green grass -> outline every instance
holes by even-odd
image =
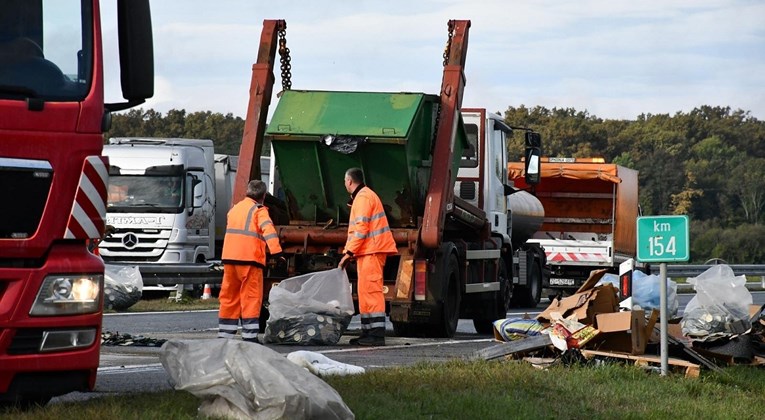
[[[109,309],[103,311],[106,313],[123,313],[146,312],[177,311],[190,311],[194,310],[219,309],[219,302],[217,298],[206,299],[204,300],[198,298],[184,297],[179,301],[174,299],[169,299],[165,297],[150,299],[141,299],[135,304],[123,311],[117,311]]]
[[[765,369],[745,366],[728,368],[723,376],[705,370],[699,379],[688,379],[676,374],[663,377],[636,367],[619,365],[555,366],[546,370],[539,370],[523,362],[508,361],[476,362],[453,361],[445,364],[421,364],[408,368],[377,369],[360,376],[336,377],[325,379],[339,393],[358,419],[474,419],[543,418],[588,419],[760,419],[765,411]],[[160,393],[101,397],[87,402],[56,404],[26,412],[9,412],[0,418],[29,419],[195,419],[199,401],[186,392],[169,391]]]

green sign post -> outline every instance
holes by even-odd
[[[641,262],[672,262],[689,260],[689,241],[688,216],[683,215],[679,216],[657,216],[637,217],[637,260]]]
[[[688,216],[660,216],[638,217],[637,222],[637,260],[643,262],[660,262],[660,323],[661,329],[660,344],[661,375],[665,377],[668,373],[668,326],[667,303],[667,275],[666,262],[689,261],[689,241]]]

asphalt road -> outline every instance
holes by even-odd
[[[360,328],[359,319],[356,315],[349,326],[348,331],[336,346],[312,346],[266,345],[271,349],[284,354],[298,350],[305,350],[318,352],[334,360],[370,369],[386,367],[411,365],[423,361],[434,362],[466,357],[476,351],[496,344],[490,335],[477,335],[470,320],[460,320],[457,333],[452,339],[431,339],[392,337],[392,325],[388,325],[387,345],[382,348],[361,348],[348,345],[348,340],[359,334]],[[103,395],[168,390],[173,388],[159,360],[160,349],[156,347],[144,347],[132,345],[120,346],[105,346],[101,347],[101,361],[95,390],[91,393],[73,393],[53,399],[53,403],[65,401],[76,401]],[[155,339],[213,339],[217,333],[217,311],[193,311],[132,314],[105,314],[103,331]],[[532,317],[546,308],[549,302],[545,298],[538,307],[521,309],[508,313],[508,317],[528,315]],[[752,292],[755,304],[765,304],[765,292]],[[693,295],[681,294],[678,298],[681,312]]]

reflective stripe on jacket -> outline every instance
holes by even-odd
[[[223,263],[238,264],[252,264],[264,266],[266,259],[265,248],[267,244],[271,254],[282,252],[277,233],[268,214],[268,209],[251,198],[245,198],[231,208],[227,215],[228,219],[222,254]]]
[[[397,248],[386,217],[382,203],[378,196],[369,187],[363,187],[358,192],[353,200],[350,213],[348,235],[344,251],[349,251],[355,255],[363,255],[380,253],[387,254],[397,254]]]

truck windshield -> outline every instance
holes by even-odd
[[[177,213],[183,208],[183,176],[144,176],[110,175],[109,182],[107,204],[108,212],[152,212]]]
[[[92,0],[0,0],[0,78],[0,99],[16,99],[35,98],[54,101],[80,101],[88,94],[92,76],[93,49],[92,34]]]

